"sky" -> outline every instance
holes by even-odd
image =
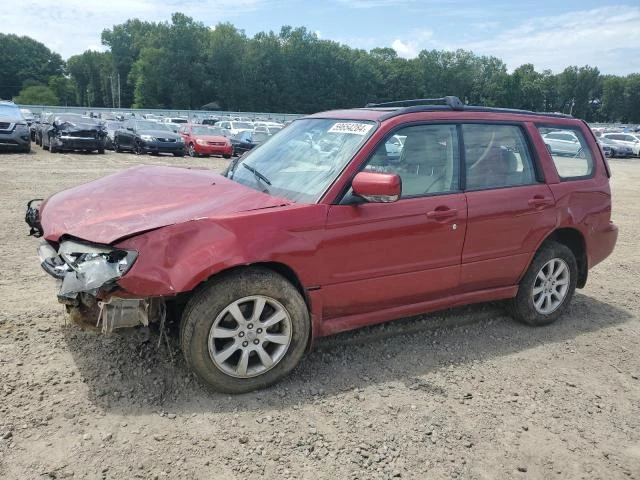
[[[53,4],[48,0],[20,0],[20,6],[0,24],[0,32],[31,36],[66,59],[87,49],[104,50],[100,40],[101,31],[134,17],[148,21],[169,21],[172,12],[181,12],[211,27],[221,22],[230,22],[250,36],[262,31],[279,32],[281,26],[305,27],[321,38],[368,50],[378,47],[392,47],[401,57],[413,58],[423,49],[450,50],[463,49],[472,51],[477,55],[493,55],[503,60],[510,71],[525,63],[532,63],[537,71],[548,69],[557,74],[570,65],[597,67],[604,74],[623,75],[640,72],[640,1],[616,0],[485,0],[481,1],[455,0],[63,0]]]

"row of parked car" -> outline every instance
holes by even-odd
[[[98,119],[85,115],[66,113],[46,113],[31,123],[31,139],[44,149],[53,152],[68,150],[96,151],[103,154],[107,148],[119,152],[128,151],[140,154],[148,153],[154,155],[166,153],[179,157],[186,155],[195,156],[221,155],[226,158],[248,151],[281,129],[283,125],[272,122],[261,122],[221,121],[218,125],[198,124],[189,123],[186,118],[143,118],[133,117],[123,121]]]
[[[593,132],[596,134],[598,143],[607,157],[625,157],[640,156],[640,134],[620,132],[602,132],[597,130]],[[577,136],[571,130],[555,130],[543,135],[543,139],[548,150],[551,154],[557,155],[580,156],[585,155]]]

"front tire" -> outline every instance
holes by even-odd
[[[282,379],[298,364],[304,353],[310,333],[310,319],[308,310],[303,298],[296,288],[283,277],[268,269],[251,267],[224,274],[208,283],[191,298],[183,314],[181,333],[181,346],[187,363],[201,380],[215,391],[230,393],[243,393],[266,387]]]
[[[195,150],[195,148],[193,144],[189,144],[188,149],[188,155],[191,157],[196,157],[198,156]]]
[[[508,304],[511,315],[517,320],[533,326],[547,325],[553,322],[563,313],[573,296],[576,288],[578,272],[576,259],[573,253],[567,246],[553,241],[548,241],[538,251],[520,284],[517,296]]]
[[[55,147],[52,137],[49,137],[49,149],[50,153],[57,153],[58,150],[57,147]]]

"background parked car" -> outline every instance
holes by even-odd
[[[170,153],[177,157],[184,157],[184,144],[181,136],[169,129],[166,124],[156,122],[148,120],[129,119],[114,133],[114,151],[119,152],[125,150],[129,150],[139,154],[150,153],[155,156],[161,153]]]
[[[250,150],[270,137],[266,132],[242,131],[231,137],[231,142],[233,146],[234,155],[241,155]]]
[[[180,127],[178,133],[182,136],[186,150],[191,157],[217,155],[221,155],[225,158],[230,158],[233,153],[233,147],[230,140],[223,135],[222,129],[200,125],[187,124]]]
[[[640,136],[635,134],[627,133],[603,133],[602,137],[610,139],[615,140],[631,148],[634,156],[640,156]]]
[[[608,157],[629,157],[633,156],[633,152],[632,148],[625,144],[607,137],[602,136],[598,138],[598,143],[602,146],[603,150]]]
[[[581,145],[577,137],[571,131],[555,130],[544,135],[543,138],[548,150],[550,154],[565,155],[579,155],[582,149]]]
[[[67,150],[75,150],[92,151],[96,150],[102,155],[105,151],[105,142],[106,132],[101,123],[94,119],[77,114],[64,113],[64,114],[51,113],[44,120],[41,125],[41,144],[43,149],[48,150],[52,153]]]
[[[243,131],[253,131],[254,127],[252,123],[248,122],[234,121],[220,121],[215,124],[221,128],[225,128],[230,131],[231,135],[235,135]]]
[[[29,152],[31,149],[31,141],[29,128],[19,108],[13,102],[5,101],[0,101],[0,148]]]
[[[116,121],[108,121],[104,123],[104,127],[106,131],[105,148],[110,150],[114,150],[113,142],[116,130],[122,127],[122,122]]]

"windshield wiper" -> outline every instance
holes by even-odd
[[[252,166],[245,164],[247,163],[242,163],[243,168],[244,167],[254,174],[255,177],[263,182],[271,187],[271,183],[269,179]]]

